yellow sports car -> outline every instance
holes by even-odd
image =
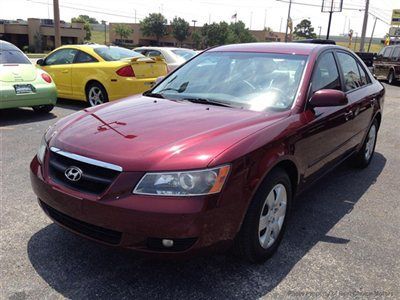
[[[43,59],[38,60],[37,63],[41,68],[50,74],[56,85],[59,97],[63,98],[87,101],[89,105],[94,106],[105,102],[122,98],[131,95],[141,93],[151,88],[157,77],[167,75],[167,67],[165,62],[158,59],[146,57],[134,51],[119,47],[98,45],[67,45],[56,49]]]

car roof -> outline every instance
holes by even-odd
[[[342,48],[337,46],[331,45],[322,44],[304,43],[274,43],[252,43],[238,44],[226,45],[213,48],[207,51],[215,52],[219,51],[246,52],[274,53],[290,54],[309,55],[313,52],[320,50],[324,48]]]
[[[0,40],[0,49],[3,50],[18,50],[19,52],[19,48],[14,45],[13,44],[3,40]]]
[[[194,51],[194,50],[187,48],[171,47],[161,47],[145,46],[141,46],[143,47],[138,47],[134,48],[135,50],[140,49],[146,49],[163,50],[183,50]]]

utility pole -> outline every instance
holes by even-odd
[[[263,29],[267,28],[266,27],[266,21],[267,9],[265,9],[264,12],[264,28]]]
[[[318,26],[319,30],[319,35],[318,37],[320,40],[321,36],[322,26]]]
[[[252,27],[252,21],[253,13],[251,10],[250,19],[250,29],[249,27],[250,31]]]
[[[138,10],[134,9],[134,15],[135,25],[137,22],[137,11]]]
[[[369,4],[369,0],[365,0],[365,6],[364,17],[362,30],[360,44],[360,52],[364,52],[365,49],[364,48],[366,32],[367,28],[368,18]]]
[[[329,12],[329,17],[328,26],[326,40],[328,40],[330,35],[330,30],[332,17],[333,11],[334,0],[331,0],[331,8]]]
[[[376,16],[375,19],[374,23],[373,28],[369,42],[368,49],[368,53],[370,50],[371,45],[373,38],[375,29],[377,21],[378,18]]]
[[[193,30],[194,33],[195,31],[197,20],[192,20],[194,29]]]
[[[106,22],[107,21],[103,20],[101,22],[104,26],[104,44],[107,45],[107,36],[106,38],[107,28]]]
[[[283,19],[281,16],[280,27],[279,32],[282,32],[282,25]]]
[[[288,14],[286,26],[285,37],[285,43],[288,42],[288,29],[290,20],[290,16],[291,10],[292,0],[289,0]]]
[[[57,48],[61,46],[60,26],[60,20],[59,5],[59,1],[57,0],[53,0],[53,4],[54,22],[54,27],[55,31],[54,42],[55,48]]]

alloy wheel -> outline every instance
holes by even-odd
[[[273,245],[278,237],[283,225],[286,214],[287,202],[287,192],[285,186],[280,183],[274,186],[266,198],[261,211],[259,222],[258,234],[259,238],[259,242],[262,248],[266,249]]]
[[[88,95],[89,102],[91,106],[95,106],[101,104],[102,104],[106,101],[104,101],[104,96],[100,88],[96,86],[94,86],[90,88]]]
[[[368,161],[373,153],[376,140],[376,128],[375,124],[373,124],[370,129],[368,133],[367,140],[366,142],[364,156],[365,154],[365,159]]]

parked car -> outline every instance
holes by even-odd
[[[378,79],[383,80],[387,80],[389,84],[393,84],[400,80],[400,45],[394,45],[390,46],[387,46],[382,49],[375,58],[373,64],[373,68],[374,76]]]
[[[38,60],[37,63],[41,68],[51,74],[56,84],[58,92],[60,98],[64,98],[87,101],[90,106],[93,106],[132,95],[141,93],[151,88],[157,77],[167,74],[167,70],[165,62],[155,59],[151,59],[131,50],[119,47],[91,44],[89,45],[68,45],[58,48],[49,54],[46,58]]]
[[[166,61],[169,73],[185,62],[194,56],[198,54],[195,50],[183,48],[167,47],[138,47],[133,50],[144,55],[148,57],[160,57]]]
[[[35,112],[42,113],[47,113],[51,111],[56,103],[57,99],[57,95],[56,88],[52,79],[49,74],[42,70],[37,69],[30,61],[27,56],[14,45],[5,41],[0,40],[0,109],[23,107],[32,107]]]
[[[38,152],[30,164],[32,186],[42,208],[52,220],[69,230],[90,239],[114,246],[122,247],[146,253],[181,256],[207,251],[225,250],[234,245],[243,256],[254,262],[264,261],[274,253],[282,239],[295,197],[323,175],[346,159],[351,159],[354,165],[363,168],[368,166],[373,156],[378,131],[381,123],[384,88],[370,73],[361,60],[352,52],[334,45],[282,43],[257,43],[220,46],[204,52],[173,72],[151,90],[141,95],[119,102],[81,111],[58,122],[45,133]]]

